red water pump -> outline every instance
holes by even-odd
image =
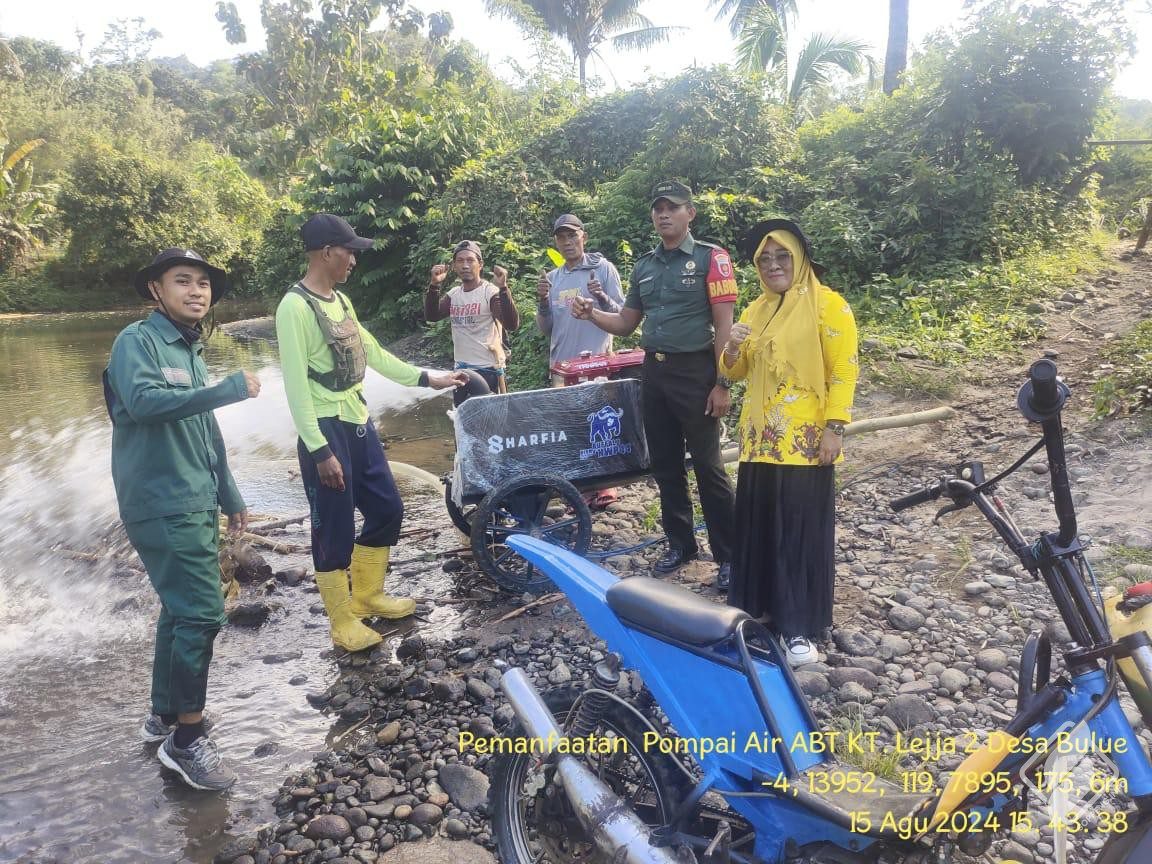
[[[644,360],[645,352],[642,348],[634,348],[606,354],[593,354],[583,351],[580,356],[560,361],[550,368],[551,375],[563,376],[565,386],[601,379],[615,380],[629,377],[640,378],[640,367]]]

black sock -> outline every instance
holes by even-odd
[[[176,714],[160,714],[159,716],[164,724],[168,726],[172,726],[176,724],[178,719]]]
[[[176,728],[174,735],[174,743],[177,748],[182,749],[186,749],[196,740],[205,735],[205,731],[203,727],[203,720],[192,724],[179,723]]]

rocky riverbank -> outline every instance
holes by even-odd
[[[1094,357],[1109,334],[1121,334],[1152,308],[1152,266],[1144,259],[1040,307],[1051,338],[1011,359],[971,366],[953,384],[957,416],[948,423],[879,433],[847,441],[848,460],[839,474],[838,590],[835,626],[821,645],[821,662],[804,668],[798,676],[823,727],[875,731],[879,739],[871,768],[926,770],[938,778],[961,762],[967,729],[984,736],[1014,714],[1020,648],[1029,631],[1045,630],[1057,651],[1069,638],[1042,583],[1033,583],[973,510],[947,516],[935,525],[928,507],[893,515],[886,502],[937,478],[962,457],[984,459],[990,475],[1012,463],[1037,437],[1014,412],[1015,392],[1031,359],[1046,351],[1055,356],[1075,396],[1067,416],[1069,465],[1082,530],[1103,591],[1150,576],[1141,560],[1152,561],[1152,536],[1144,516],[1152,503],[1152,445],[1147,424],[1137,419],[1092,421],[1091,383],[1100,372]],[[220,851],[214,860],[241,864],[301,862],[490,861],[493,843],[486,809],[492,765],[490,757],[458,747],[462,731],[484,738],[507,730],[512,715],[498,688],[501,671],[520,665],[542,689],[584,682],[604,651],[565,601],[533,607],[514,619],[494,623],[530,598],[499,598],[486,586],[466,553],[446,549],[438,562],[462,596],[471,596],[472,619],[460,634],[447,639],[397,633],[372,655],[338,657],[343,674],[331,687],[306,698],[339,723],[337,745],[284,783],[275,798],[279,822]],[[618,548],[656,536],[652,485],[643,483],[625,488],[618,503],[595,517],[595,534]],[[1042,459],[1037,458],[1000,487],[1026,535],[1054,526]],[[1055,839],[1039,808],[1030,829],[1022,824],[999,847],[1000,854],[1024,862],[1052,861]],[[857,414],[864,417],[900,413],[934,404],[916,393],[862,392]],[[1089,861],[1109,835],[1091,815],[1072,840],[1071,861]],[[693,562],[674,576],[678,581],[719,603],[710,562]],[[958,751],[892,756],[897,733],[907,739],[959,743]],[[647,573],[658,547],[609,560],[620,575]],[[1147,745],[1152,736],[1129,703],[1125,707]],[[919,364],[915,359],[873,358],[876,363]],[[953,374],[915,366],[919,374]]]

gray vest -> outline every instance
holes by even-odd
[[[338,323],[334,322],[324,313],[315,297],[298,282],[289,289],[302,297],[312,309],[323,337],[332,352],[334,367],[333,371],[321,372],[308,367],[308,377],[327,389],[338,392],[352,388],[364,380],[366,368],[366,354],[360,337],[358,324],[339,291],[336,295],[345,313],[344,319]]]

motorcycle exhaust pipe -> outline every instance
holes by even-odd
[[[648,840],[652,829],[579,759],[569,753],[559,753],[556,757],[557,773],[577,817],[597,846],[615,864],[685,864],[685,860],[673,848],[653,846]],[[543,754],[552,754],[559,749],[566,737],[559,729],[550,711],[523,671],[517,668],[503,674],[501,686],[525,732],[539,742],[538,750]]]

